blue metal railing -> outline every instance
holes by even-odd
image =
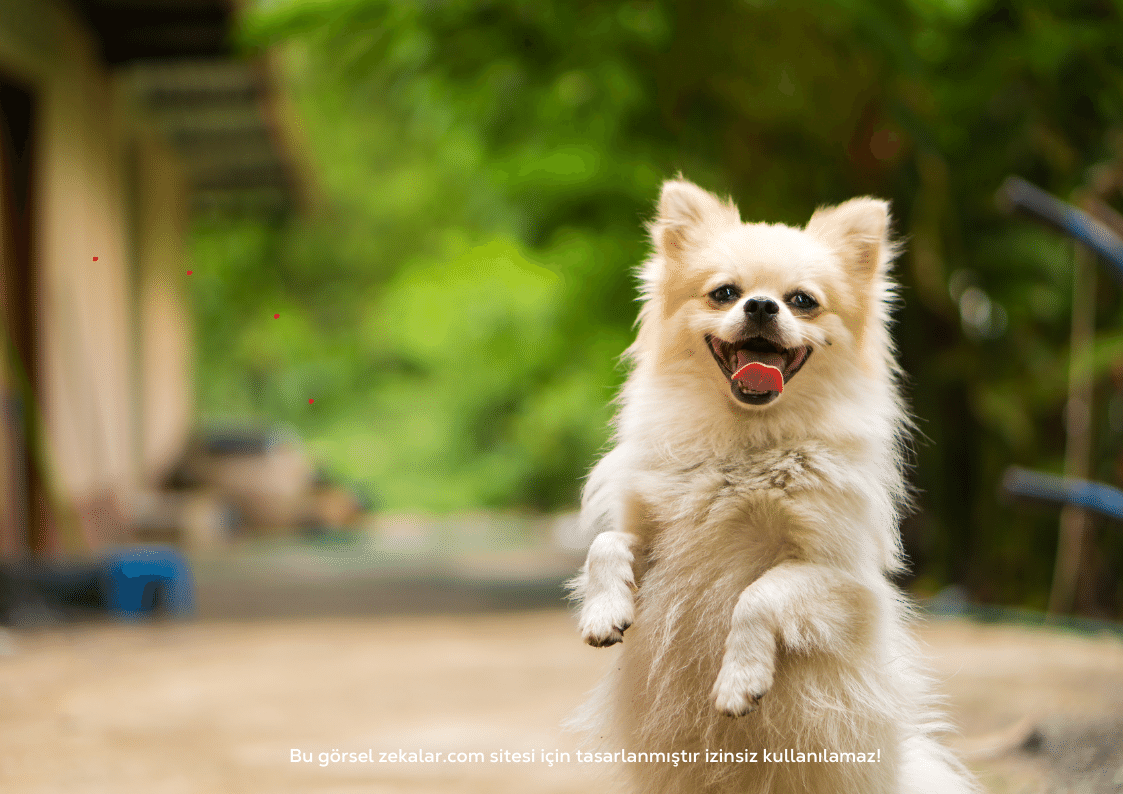
[[[1112,229],[1082,210],[1057,198],[1020,177],[1012,176],[1007,178],[998,191],[998,199],[1007,209],[1023,213],[1072,237],[1094,251],[1103,259],[1109,270],[1119,283],[1123,285],[1123,240]]]

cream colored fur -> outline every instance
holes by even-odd
[[[623,644],[616,667],[576,720],[604,750],[632,752],[757,751],[757,762],[623,763],[618,767],[637,794],[701,792],[847,794],[945,794],[978,790],[968,774],[934,738],[941,729],[907,624],[909,605],[887,577],[902,568],[897,519],[907,496],[901,463],[907,423],[895,383],[897,372],[887,326],[894,292],[888,273],[895,251],[888,235],[888,206],[868,197],[817,211],[805,228],[742,223],[736,209],[687,181],[666,182],[651,230],[655,252],[640,270],[644,299],[636,342],[627,352],[633,368],[619,399],[615,444],[592,471],[583,495],[581,526],[593,538],[586,565],[572,586],[581,600],[580,631],[591,645]],[[809,344],[813,352],[775,401],[759,407],[736,400],[705,339],[708,333],[730,342],[742,330],[748,296],[770,297],[780,305],[776,320],[786,348]],[[800,752],[877,752],[878,763],[763,762],[761,753]],[[795,310],[787,300],[795,289],[804,290],[821,304],[812,314]],[[709,293],[725,284],[735,285],[742,298],[733,306],[717,305]]]

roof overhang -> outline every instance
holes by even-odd
[[[271,89],[270,71],[265,60],[239,57],[232,43],[236,22],[233,4],[224,0],[72,0],[99,40],[105,62],[120,73],[138,106],[179,153],[192,189],[192,205],[197,209],[224,209],[277,212],[295,205],[300,187],[277,113],[278,102]]]

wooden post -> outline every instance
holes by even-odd
[[[1092,446],[1092,418],[1093,376],[1091,364],[1091,352],[1094,330],[1096,279],[1097,275],[1095,254],[1078,243],[1075,247],[1068,398],[1065,411],[1066,441],[1064,471],[1066,477],[1088,479]],[[1066,504],[1062,509],[1054,575],[1047,611],[1052,616],[1072,611],[1080,569],[1083,544],[1092,520],[1085,509]]]

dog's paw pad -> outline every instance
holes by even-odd
[[[623,641],[623,632],[631,626],[631,619],[622,619],[618,621],[604,620],[592,620],[582,621],[581,630],[582,636],[585,642],[594,647],[607,647]]]
[[[615,624],[609,623],[602,623],[598,624],[586,623],[582,624],[582,636],[585,642],[595,647],[607,647],[623,641],[623,632],[631,626],[631,621],[621,621]]]
[[[603,633],[585,633],[584,638],[585,642],[594,647],[608,647],[623,641],[623,631],[627,626],[622,628],[614,627],[607,632]]]
[[[730,698],[718,696],[715,703],[718,711],[723,715],[736,718],[744,716],[756,710],[765,693],[751,693],[746,695]]]
[[[596,647],[605,647],[621,642],[623,638],[623,632],[632,625],[634,610],[631,600],[626,598],[601,598],[586,602],[581,614],[580,629],[585,642]]]
[[[741,717],[755,711],[771,687],[772,681],[771,672],[760,666],[743,666],[724,664],[720,672],[712,693],[717,710],[724,715],[732,717]]]

